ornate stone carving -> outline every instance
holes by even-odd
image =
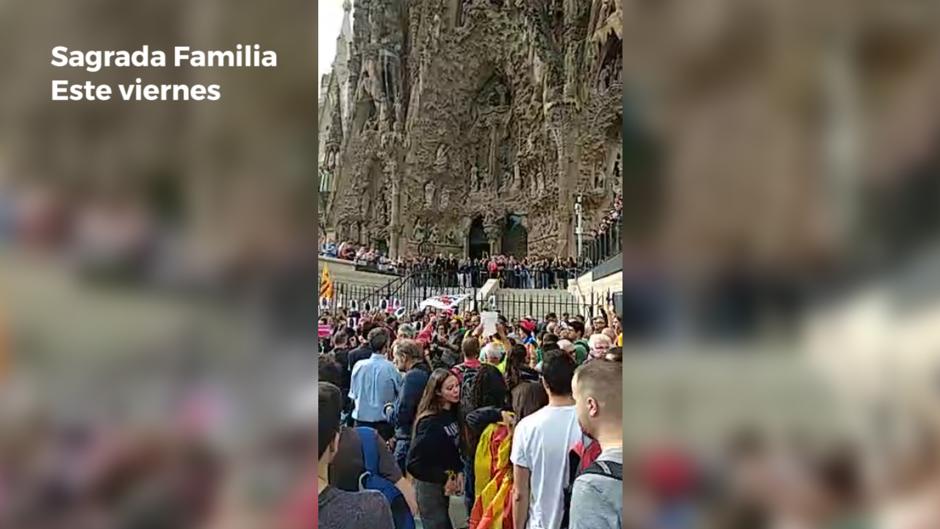
[[[438,147],[435,158],[434,166],[435,170],[439,173],[444,173],[448,166],[448,147],[444,144],[440,144]]]
[[[435,184],[433,180],[425,183],[424,188],[424,206],[427,208],[431,208],[434,206],[435,188]]]
[[[590,184],[595,167],[605,168],[609,126],[622,114],[617,88],[603,70],[612,58],[616,29],[606,25],[618,8],[616,0],[583,0],[553,3],[524,0],[482,0],[448,3],[450,11],[441,11],[441,2],[412,2],[405,13],[401,1],[371,0],[357,3],[348,63],[350,95],[348,132],[342,135],[333,177],[335,190],[325,221],[356,233],[360,219],[366,241],[378,234],[390,237],[389,246],[403,254],[416,251],[422,242],[433,246],[461,246],[469,233],[469,220],[484,213],[484,230],[489,241],[500,240],[507,209],[529,218],[531,254],[555,255],[570,245],[558,219],[531,216],[544,212],[571,211],[572,204],[560,203],[580,186]],[[383,171],[372,168],[375,158],[383,164]],[[599,31],[606,40],[591,40]],[[609,171],[602,176],[612,181]]]

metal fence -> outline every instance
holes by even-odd
[[[475,300],[477,289],[471,286],[458,286],[456,281],[444,274],[413,274],[398,278],[382,286],[373,287],[335,282],[333,299],[320,299],[320,308],[328,310],[343,309],[367,311],[377,308],[387,309],[393,312],[401,308],[410,311],[418,309],[421,302],[434,296],[449,295],[453,296],[466,295],[468,300]]]
[[[526,292],[509,292],[503,291],[481,302],[481,310],[497,311],[511,320],[527,317],[531,317],[540,320],[550,313],[561,319],[580,314],[586,318],[592,318],[596,311],[595,298],[583,303],[576,297],[572,295],[555,295]]]
[[[619,293],[603,293],[593,292],[583,300],[573,295],[552,295],[526,292],[510,292],[504,291],[483,302],[483,310],[496,310],[511,318],[518,318],[527,316],[540,319],[549,314],[554,314],[560,319],[579,314],[589,319],[602,314],[600,307],[613,306],[618,313],[622,310],[618,307],[622,301]]]
[[[530,316],[539,319],[553,312],[558,318],[579,314],[591,319],[597,312],[597,307],[618,302],[614,294],[603,294],[595,293],[582,302],[578,297],[563,291],[555,290],[546,290],[538,292],[513,290],[501,290],[485,299],[477,300],[478,287],[455,285],[442,274],[415,274],[394,280],[383,286],[375,287],[340,283],[334,284],[334,295],[332,299],[320,299],[320,309],[334,311],[338,309],[368,311],[378,308],[393,312],[403,309],[405,313],[417,310],[423,300],[436,296],[467,296],[459,308],[480,311],[494,310],[500,312],[512,319]]]
[[[500,288],[521,289],[566,289],[570,281],[574,280],[589,269],[584,267],[569,268],[531,269],[527,268],[513,269],[506,268],[492,274],[486,270],[474,268],[460,270],[442,271],[435,270],[429,271],[415,270],[410,273],[408,277],[412,277],[413,281],[435,287],[462,288],[480,288],[490,279],[499,280]]]
[[[599,235],[593,239],[585,242],[585,246],[584,250],[586,255],[593,263],[598,264],[622,252],[623,248],[620,225],[619,223],[614,223],[606,233]]]

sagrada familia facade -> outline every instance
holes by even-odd
[[[419,0],[357,0],[354,5],[347,1],[332,72],[322,78],[319,117],[320,235],[385,248],[392,257],[440,254],[472,256],[490,253],[567,257],[576,255],[575,204],[580,200],[585,231],[609,211],[622,181],[622,14],[619,0]]]

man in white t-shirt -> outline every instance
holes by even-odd
[[[518,529],[560,529],[564,515],[564,487],[569,482],[568,455],[569,449],[582,438],[572,394],[572,379],[577,366],[572,358],[562,351],[550,351],[543,360],[542,383],[549,396],[549,405],[522,420],[515,426],[510,460],[514,466],[513,505],[513,526]]]

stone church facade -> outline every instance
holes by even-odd
[[[387,249],[392,257],[435,254],[474,255],[502,252],[518,255],[575,256],[575,202],[581,196],[586,231],[607,212],[621,186],[622,146],[622,12],[616,0],[416,0],[359,0],[346,11],[352,18],[351,36],[341,35],[333,72],[324,78],[319,120],[320,138],[321,220],[330,236]]]

